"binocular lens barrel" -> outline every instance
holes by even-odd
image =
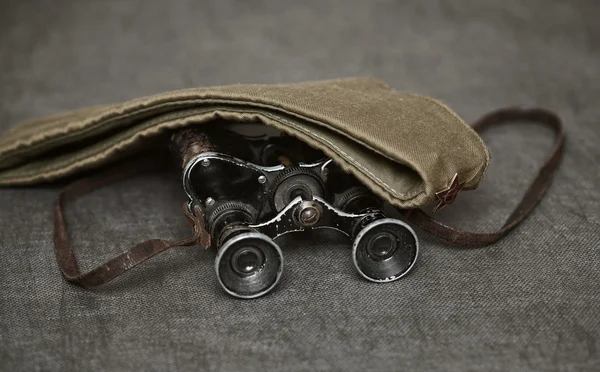
[[[355,238],[353,245],[353,260],[356,268],[361,275],[368,280],[375,282],[388,282],[396,280],[408,273],[415,263],[418,253],[418,241],[415,233],[409,226],[400,220],[389,218],[383,218],[370,223],[359,232]]]
[[[226,240],[218,252],[215,263],[216,274],[221,285],[227,293],[239,298],[250,299],[264,295],[274,288],[280,279],[283,271],[283,257],[281,249],[271,238],[261,233],[251,231],[238,234]]]

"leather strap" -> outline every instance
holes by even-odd
[[[509,122],[520,121],[545,125],[553,129],[556,135],[555,144],[548,158],[529,187],[518,205],[499,230],[487,233],[470,232],[453,228],[438,221],[420,209],[413,209],[401,211],[405,219],[435,236],[451,243],[473,247],[482,247],[494,243],[503,237],[519,224],[531,213],[550,185],[552,176],[558,167],[563,155],[565,136],[563,125],[559,117],[555,114],[547,110],[536,108],[527,109],[523,108],[506,108],[489,113],[473,124],[473,128],[480,133],[491,127],[498,126]]]
[[[161,165],[161,161],[153,161],[145,159],[127,163],[99,172],[92,176],[78,180],[66,187],[60,194],[55,205],[54,216],[55,221],[54,230],[54,243],[58,265],[63,275],[67,280],[86,287],[96,286],[106,283],[128,270],[154,256],[168,249],[172,248],[199,244],[206,247],[210,246],[210,237],[204,226],[204,220],[200,208],[196,207],[192,215],[184,202],[184,212],[188,220],[193,227],[193,234],[190,238],[179,241],[170,241],[159,239],[151,239],[138,244],[99,266],[86,273],[81,272],[69,240],[66,223],[63,213],[64,206],[82,196],[118,180],[130,177],[134,174],[156,168]]]

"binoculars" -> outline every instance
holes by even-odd
[[[174,133],[171,139],[171,146],[181,165],[184,190],[189,198],[188,209],[193,210],[198,205],[203,212],[206,228],[211,237],[212,245],[216,249],[215,270],[220,284],[227,293],[238,298],[256,298],[269,292],[277,285],[283,273],[284,261],[282,250],[275,241],[277,237],[297,231],[327,228],[338,230],[352,239],[352,259],[359,274],[366,279],[375,282],[388,282],[396,280],[407,274],[414,265],[418,252],[418,240],[413,230],[401,220],[388,217],[383,210],[384,202],[321,152],[288,135],[242,135],[223,126],[202,126],[183,129]]]

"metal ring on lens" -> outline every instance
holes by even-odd
[[[352,256],[354,265],[361,276],[370,281],[374,282],[383,283],[398,280],[410,272],[414,266],[417,260],[419,248],[419,244],[417,236],[413,229],[407,224],[400,220],[391,218],[382,218],[384,219],[379,219],[365,226],[357,235],[354,240],[352,247]],[[404,228],[413,236],[415,244],[415,255],[408,268],[398,275],[393,276],[382,279],[378,279],[371,277],[364,273],[359,264],[357,258],[357,251],[362,238],[375,227],[385,224],[395,224]],[[401,249],[399,247],[395,249]],[[389,257],[385,259],[392,258]]]
[[[280,248],[271,238],[264,234],[256,232],[247,232],[236,235],[229,239],[219,248],[215,262],[215,272],[220,285],[227,293],[235,297],[245,299],[251,299],[259,297],[271,291],[278,283],[282,276],[284,264],[283,254]],[[275,256],[279,261],[279,266],[277,269],[276,275],[272,282],[265,288],[255,293],[247,294],[243,294],[229,288],[227,286],[222,279],[220,273],[220,265],[223,258],[230,248],[234,246],[242,240],[248,240],[251,239],[257,239],[274,249]],[[264,262],[263,266],[268,265],[268,262]],[[238,279],[245,280],[243,276]],[[253,276],[254,275],[250,275],[245,278]]]

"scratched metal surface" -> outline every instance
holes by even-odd
[[[469,122],[490,109],[513,104],[538,105],[557,111],[567,124],[568,140],[565,159],[545,200],[522,226],[495,246],[474,250],[452,248],[419,232],[422,250],[415,271],[394,284],[378,285],[362,280],[354,271],[347,242],[341,235],[295,236],[282,242],[287,264],[282,282],[274,293],[254,301],[237,301],[220,291],[212,269],[214,254],[192,247],[167,252],[107,286],[90,292],[67,284],[60,277],[53,254],[51,210],[58,186],[0,190],[0,371],[136,370],[157,371],[203,370],[208,371],[393,371],[397,370],[484,371],[600,371],[600,133],[599,116],[600,40],[599,5],[594,1],[421,1],[408,4],[392,1],[232,1],[64,1],[40,2],[3,0],[0,11],[0,132],[21,120],[79,107],[119,101],[178,88],[235,83],[275,83],[360,75],[376,76],[393,87],[441,98]],[[175,238],[189,234],[179,207],[184,198],[176,174],[153,174],[126,181],[82,199],[67,212],[80,260],[89,268],[132,244],[151,237]],[[484,136],[494,154],[491,168],[479,190],[460,195],[455,205],[439,213],[447,222],[482,232],[501,225],[552,143],[550,133],[534,126],[514,126],[493,130]]]

